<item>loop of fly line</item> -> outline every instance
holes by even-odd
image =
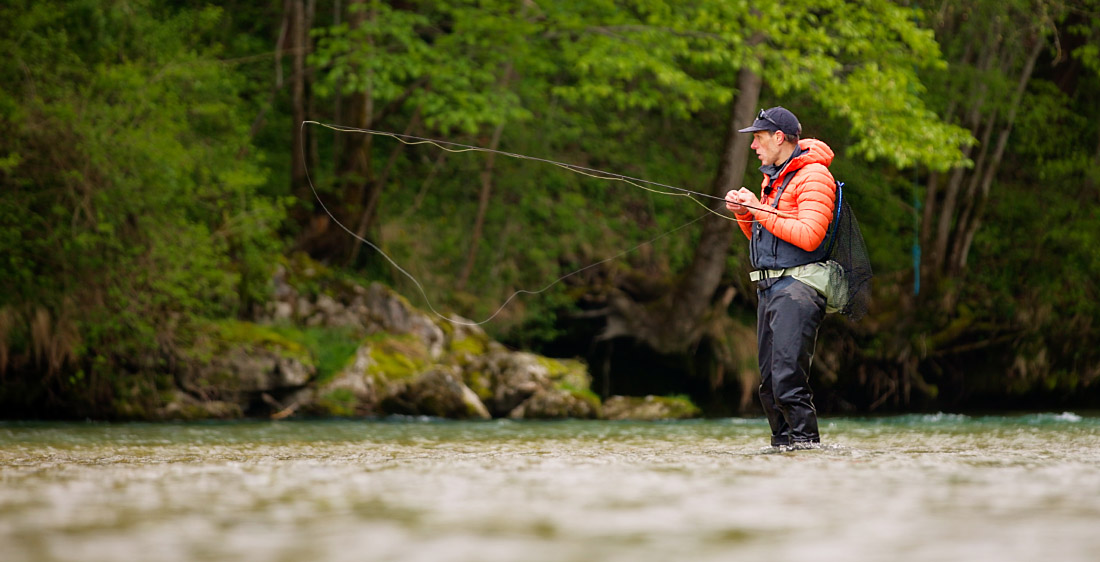
[[[704,208],[707,212],[732,221],[743,222],[718,212],[697,199],[692,195],[725,201],[721,197],[660,183],[546,159],[480,147],[389,132],[330,124],[309,120],[301,122],[300,131],[308,124],[315,125],[339,132],[359,133],[390,137],[407,145],[428,144],[452,153],[477,151],[494,153],[515,158],[536,161],[551,164],[590,177],[612,181],[621,181],[647,191],[663,195],[686,197]],[[542,293],[569,277],[606,263],[697,223],[708,215],[704,214],[688,222],[617,254],[563,275],[538,290],[521,289],[513,292],[491,315],[480,321],[473,321],[458,317],[447,316],[436,310],[419,280],[399,264],[378,246],[350,229],[337,219],[324,202],[312,181],[303,143],[302,153],[303,167],[308,184],[318,203],[332,221],[351,236],[374,250],[415,285],[430,311],[439,318],[456,325],[479,326],[488,323],[498,316],[509,303],[520,294],[535,295]],[[673,190],[664,192],[641,184],[647,184]],[[786,214],[767,208],[758,209],[782,215]]]

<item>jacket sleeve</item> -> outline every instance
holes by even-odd
[[[742,215],[734,215],[738,222],[737,223],[744,235],[751,240],[752,234],[752,225],[754,217],[751,212],[747,212]]]
[[[794,217],[789,218],[762,211],[753,211],[753,215],[761,225],[776,236],[806,251],[812,251],[818,248],[826,236],[835,206],[835,181],[824,165],[812,164],[805,167],[793,183],[790,189],[785,190],[779,203],[778,210]]]
[[[734,215],[738,222],[737,223],[744,235],[750,240],[752,239],[752,226],[755,217],[751,210],[742,215]],[[761,182],[760,190],[763,190],[768,181],[765,177]]]

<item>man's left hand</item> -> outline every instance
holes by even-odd
[[[743,186],[737,193],[739,203],[743,206],[752,209],[761,207],[761,203],[755,193]]]

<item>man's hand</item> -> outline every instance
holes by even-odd
[[[762,207],[762,205],[755,193],[744,187],[743,187],[738,190],[740,204],[750,210]]]
[[[736,215],[740,215],[749,212],[750,208],[759,206],[759,201],[755,194],[743,187],[738,190],[730,190],[725,197],[727,209]]]
[[[727,192],[725,198],[727,211],[728,210],[736,215],[747,213],[747,208],[742,205],[740,199],[740,191],[731,190]]]

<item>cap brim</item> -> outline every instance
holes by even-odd
[[[760,131],[768,131],[773,130],[766,127],[754,126],[747,127],[739,130],[738,132],[743,133],[748,133]]]

